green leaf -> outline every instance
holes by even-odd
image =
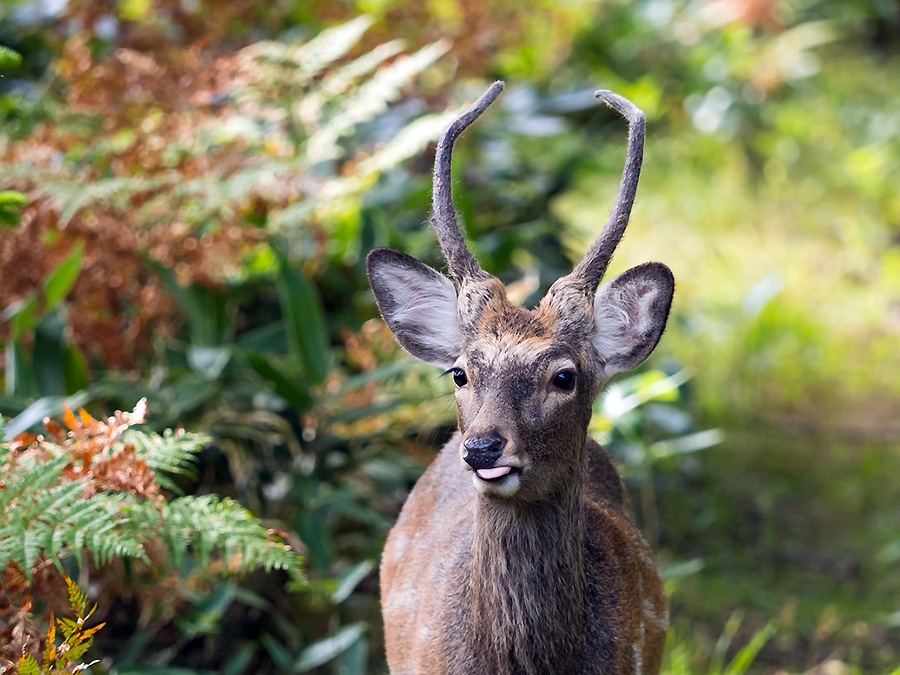
[[[51,313],[68,294],[75,282],[81,270],[84,246],[82,241],[78,243],[73,251],[52,271],[43,284],[45,297],[44,313]]]
[[[299,357],[309,380],[314,384],[322,384],[328,373],[331,360],[331,355],[324,315],[318,294],[312,283],[306,279],[297,267],[291,265],[285,256],[279,256],[279,272],[277,282],[278,292],[288,337],[292,348]]]
[[[223,675],[242,675],[248,671],[248,667],[258,648],[256,644],[252,642],[247,642],[240,646],[224,663],[221,673]]]
[[[123,0],[119,5],[119,15],[123,20],[131,22],[141,22],[147,17],[151,9],[151,4],[150,0]]]
[[[360,639],[353,643],[339,658],[335,665],[338,673],[342,675],[366,675],[369,671],[367,665],[368,661],[369,649],[366,640]]]
[[[265,380],[273,385],[276,393],[297,410],[307,410],[311,405],[312,401],[311,394],[305,382],[299,377],[291,377],[285,373],[283,368],[279,368],[272,364],[272,360],[262,353],[245,353],[245,357],[251,368]]]
[[[175,384],[173,398],[171,404],[171,412],[174,416],[179,417],[198,408],[209,400],[219,392],[220,387],[215,381],[211,381],[193,374],[187,374],[177,380]]]
[[[331,599],[334,603],[339,604],[346,600],[357,586],[374,568],[374,562],[370,560],[365,560],[356,565],[343,575],[340,584],[333,594]]]
[[[364,635],[366,628],[364,623],[357,623],[340,629],[333,635],[309,646],[300,653],[293,670],[298,673],[307,672],[332,660],[346,650]]]
[[[219,585],[209,594],[196,603],[186,615],[178,621],[179,628],[186,638],[191,639],[203,635],[213,634],[219,630],[223,616],[234,600],[236,593],[236,586],[232,583],[225,583]]]
[[[9,207],[22,208],[28,204],[28,197],[23,193],[16,191],[0,191],[0,207]],[[0,54],[2,54],[3,47],[0,45]]]
[[[82,643],[74,646],[65,653],[61,659],[56,662],[56,665],[63,665],[75,663],[83,656],[92,645],[93,639],[90,639]]]
[[[64,334],[65,330],[65,325],[58,313],[54,312],[42,321],[35,329],[35,334],[33,352],[33,365],[39,388],[39,394],[44,396],[51,395],[62,395],[66,394],[65,379],[65,355],[66,347]]]
[[[52,396],[42,397],[30,405],[21,413],[7,423],[6,432],[6,438],[10,439],[38,424],[46,417],[57,417],[62,414],[66,404],[72,409],[77,409],[86,405],[90,399],[90,394],[86,392],[80,392],[70,397]]]
[[[284,646],[279,643],[274,637],[267,633],[263,633],[259,638],[261,642],[279,670],[280,672],[289,671],[292,659],[291,655]]]
[[[705,564],[702,558],[695,558],[690,560],[670,563],[664,566],[660,571],[661,577],[666,581],[687,577],[699,573],[704,567]]]
[[[37,393],[37,383],[34,372],[30,365],[19,337],[14,337],[5,345],[5,360],[6,364],[5,385],[5,392],[8,396],[29,398]]]
[[[230,360],[231,354],[229,348],[221,347],[191,346],[187,352],[187,359],[188,363],[193,370],[199,374],[211,379],[217,378],[222,372]]]
[[[21,216],[20,211],[28,204],[28,198],[25,194],[14,191],[0,191],[0,226],[17,227],[21,221]],[[0,46],[0,55],[2,55],[3,46]],[[2,61],[2,56],[0,56],[0,61]]]
[[[39,293],[33,293],[26,299],[8,306],[4,312],[4,317],[10,321],[12,334],[14,338],[20,337],[39,323],[42,317],[54,311],[57,307],[68,294],[80,273],[83,255],[83,243],[79,242],[74,249],[45,279]]]
[[[39,322],[38,301],[38,293],[33,293],[24,299],[8,304],[3,313],[4,318],[10,321],[11,334],[13,338],[18,338],[31,329]]]
[[[196,346],[211,346],[220,345],[230,337],[231,329],[226,309],[226,298],[221,294],[194,286],[186,287],[179,283],[172,270],[158,263],[151,262],[151,266],[157,271],[170,293],[181,309],[188,322],[192,344]]]
[[[75,345],[68,344],[65,346],[64,359],[64,371],[65,393],[70,394],[86,389],[89,385],[88,378],[87,361],[82,351]]]
[[[770,622],[756,633],[747,645],[740,649],[722,675],[744,675],[752,664],[758,654],[768,641],[774,636],[777,631],[774,622]]]
[[[729,648],[743,621],[743,613],[739,611],[734,611],[727,621],[722,633],[716,643],[710,662],[709,671],[709,675],[724,675],[723,670],[724,659]]]
[[[0,45],[0,69],[7,70],[19,67],[23,61],[22,55],[7,46]]]

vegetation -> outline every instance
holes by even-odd
[[[601,84],[633,99],[650,118],[645,169],[634,218],[610,274],[651,258],[666,261],[678,280],[673,321],[651,365],[616,383],[598,404],[591,431],[607,444],[626,476],[640,523],[657,552],[671,598],[672,629],[665,673],[891,673],[900,661],[900,538],[898,338],[900,198],[894,185],[900,164],[900,15],[888,2],[846,1],[583,0],[578,2],[289,2],[73,1],[49,17],[38,3],[20,0],[0,6],[0,338],[4,343],[0,413],[7,418],[0,464],[0,644],[15,644],[2,665],[18,664],[24,639],[41,669],[53,644],[75,644],[50,615],[83,617],[96,602],[94,644],[81,660],[93,673],[178,672],[383,672],[376,566],[383,541],[411,485],[455,425],[449,384],[401,354],[380,322],[362,270],[365,252],[377,245],[402,249],[439,268],[442,264],[429,227],[430,141],[487,79],[505,77],[509,92],[459,146],[456,197],[478,259],[527,305],[570,268],[605,220],[622,165],[622,121],[594,106],[590,91]],[[91,602],[71,600],[62,571],[78,581]],[[141,397],[151,403],[137,430],[128,412]]]
[[[75,614],[75,620],[64,618],[55,618],[51,615],[49,622],[50,627],[44,640],[45,652],[40,660],[28,652],[27,647],[22,650],[24,654],[18,661],[18,670],[23,675],[41,675],[45,673],[73,673],[85,669],[78,662],[93,644],[93,636],[104,627],[104,623],[88,628],[86,622],[96,610],[96,605],[91,609],[87,610],[88,598],[68,576],[63,576],[68,590],[69,602]],[[63,638],[60,645],[56,645],[56,635],[57,627]]]
[[[297,583],[303,580],[298,556],[240,505],[214,495],[182,496],[167,502],[160,489],[180,490],[172,477],[192,472],[194,457],[208,438],[183,432],[160,435],[129,429],[145,421],[146,401],[141,401],[132,413],[118,413],[105,422],[94,419],[83,408],[76,416],[66,407],[64,427],[47,420],[47,437],[23,434],[0,446],[0,515],[0,566],[4,571],[4,596],[0,604],[4,642],[0,650],[0,658],[11,663],[35,641],[33,616],[26,614],[17,631],[15,618],[30,601],[35,572],[52,564],[61,569],[67,557],[76,556],[82,568],[86,559],[99,566],[134,559],[152,567],[157,577],[171,576],[190,553],[203,569],[211,569],[213,557],[220,559],[225,572],[233,574],[259,567],[286,570]],[[87,600],[70,579],[64,576],[76,621],[58,619],[64,642],[55,650],[55,624],[50,613],[50,631],[43,641],[45,652],[43,670],[34,656],[19,661],[20,672],[48,672],[77,661],[90,645],[95,629],[83,631]]]

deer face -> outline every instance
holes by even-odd
[[[666,267],[653,263],[634,268],[588,297],[565,279],[558,281],[538,307],[531,311],[510,303],[499,280],[489,276],[463,285],[460,291],[443,275],[403,253],[379,248],[367,257],[369,278],[383,316],[401,345],[414,356],[443,367],[455,383],[459,427],[462,434],[460,461],[481,493],[496,497],[538,500],[564,489],[582,469],[582,456],[593,400],[611,376],[637,366],[651,353],[664,329],[673,291],[673,278]]]
[[[528,311],[509,302],[502,283],[482,270],[466,246],[450,196],[450,161],[453,144],[460,133],[486,109],[503,88],[497,82],[477,103],[450,126],[439,143],[436,158],[433,223],[455,282],[406,254],[386,249],[374,249],[367,258],[368,277],[383,316],[401,346],[417,358],[444,367],[455,382],[461,440],[460,461],[480,492],[490,497],[531,501],[545,498],[574,484],[582,467],[583,450],[594,398],[612,375],[638,366],[653,351],[665,327],[674,288],[672,274],[663,264],[649,263],[636,267],[596,290],[628,221],[642,161],[644,117],[633,105],[609,92],[597,92],[599,97],[630,119],[629,153],[616,206],[600,237],[573,273],[557,281],[537,308]]]

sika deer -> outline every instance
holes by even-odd
[[[586,436],[594,399],[613,375],[636,367],[650,355],[665,328],[674,288],[672,273],[662,263],[648,263],[634,268],[596,290],[629,220],[642,164],[645,119],[635,105],[608,91],[597,91],[596,96],[629,120],[628,156],[615,208],[600,237],[571,274],[556,281],[538,307],[530,311],[509,302],[501,282],[483,271],[465,243],[451,197],[451,155],[455,140],[498,96],[504,85],[498,81],[446,131],[438,144],[434,181],[434,226],[454,282],[405,253],[384,249],[373,250],[367,259],[368,275],[381,313],[400,344],[414,356],[447,369],[456,384],[459,429],[416,485],[388,539],[380,567],[388,662],[392,673],[484,675],[658,674],[665,643],[666,597],[650,551],[633,522],[618,473],[600,447]]]

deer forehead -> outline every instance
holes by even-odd
[[[545,307],[529,310],[509,304],[495,306],[484,313],[478,322],[477,331],[462,354],[459,364],[466,366],[475,373],[511,376],[521,379],[532,379],[550,368],[571,368],[577,366],[573,360],[582,360],[578,342],[573,343],[561,329],[565,327],[565,323],[558,320],[555,312]]]
[[[529,375],[552,359],[561,360],[565,358],[564,346],[551,339],[533,337],[520,339],[507,333],[478,340],[472,343],[463,356],[464,362],[477,372],[510,372]]]

